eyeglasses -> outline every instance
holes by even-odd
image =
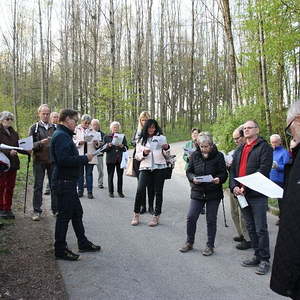
[[[252,126],[254,127],[249,126],[247,127],[243,127],[243,131],[248,130],[255,128],[257,128],[257,126]]]
[[[294,135],[292,135],[290,127],[291,127],[291,126],[295,121],[299,123],[300,125],[300,117],[298,116],[296,116],[288,125],[285,129],[285,134],[288,136],[292,137]]]
[[[5,118],[6,121],[13,121],[13,118]]]

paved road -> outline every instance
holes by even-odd
[[[244,258],[252,255],[252,250],[242,251],[236,250],[232,238],[235,234],[229,211],[229,200],[225,199],[226,212],[229,227],[225,229],[221,205],[219,211],[215,255],[208,257],[202,256],[200,250],[205,247],[206,237],[205,216],[200,216],[194,250],[184,255],[177,250],[185,241],[185,222],[189,201],[189,186],[182,170],[184,164],[181,160],[182,143],[173,144],[174,151],[179,153],[176,172],[171,180],[166,181],[164,192],[163,212],[161,216],[161,224],[155,228],[148,227],[147,223],[150,219],[150,214],[142,215],[142,223],[136,227],[130,226],[137,182],[136,179],[124,176],[124,191],[126,198],[108,198],[107,183],[104,190],[97,189],[95,184],[94,191],[95,199],[90,200],[86,197],[82,198],[82,202],[84,210],[84,222],[87,235],[92,241],[101,244],[104,250],[96,254],[82,254],[80,262],[59,262],[59,266],[62,272],[70,299],[150,299],[207,299],[211,300],[228,299],[248,300],[285,299],[274,294],[269,288],[270,275],[260,276],[255,274],[254,269],[241,267],[240,263]],[[272,252],[278,228],[274,224],[277,219],[269,214],[269,224]],[[68,236],[68,244],[71,249],[77,250],[76,240],[71,227]]]

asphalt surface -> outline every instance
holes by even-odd
[[[102,246],[101,253],[82,253],[79,262],[71,262],[59,261],[59,266],[63,275],[70,299],[158,299],[207,299],[211,300],[224,299],[231,300],[235,299],[242,300],[286,299],[272,292],[269,287],[270,274],[262,276],[255,274],[255,268],[243,268],[240,264],[243,259],[252,256],[253,250],[240,251],[235,248],[236,243],[232,239],[236,234],[230,215],[229,200],[227,195],[224,200],[228,227],[224,227],[222,206],[219,207],[217,235],[215,245],[215,255],[206,258],[200,253],[206,243],[206,227],[205,216],[200,215],[194,247],[194,250],[184,254],[177,251],[185,243],[186,235],[186,216],[189,204],[189,185],[183,171],[184,163],[182,159],[182,151],[183,143],[172,144],[172,152],[177,154],[177,164],[172,179],[165,181],[163,210],[160,220],[160,225],[152,229],[146,225],[151,218],[148,213],[141,216],[141,224],[135,227],[130,225],[133,212],[134,199],[137,183],[136,178],[124,176],[124,198],[108,198],[107,179],[106,173],[104,178],[105,189],[99,190],[96,185],[97,171],[95,167],[94,172],[94,192],[95,199],[89,200],[85,195],[81,200],[84,211],[84,223],[87,237],[93,242]],[[276,217],[269,214],[268,218],[272,255],[278,228],[275,225]],[[69,248],[77,252],[77,247],[76,239],[70,222],[67,240]]]

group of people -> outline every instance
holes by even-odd
[[[185,146],[183,158],[186,162],[186,175],[191,187],[190,202],[186,225],[186,243],[179,249],[183,254],[193,249],[198,218],[205,208],[207,227],[207,242],[202,254],[208,256],[214,255],[218,208],[223,196],[222,184],[229,178],[231,213],[238,235],[232,238],[238,242],[237,249],[243,250],[253,248],[254,256],[241,262],[243,267],[256,267],[256,273],[262,275],[270,270],[270,250],[267,220],[268,200],[266,196],[239,183],[236,178],[259,172],[269,178],[284,189],[283,198],[279,201],[280,213],[279,231],[277,239],[270,287],[277,292],[295,299],[300,299],[300,255],[299,192],[300,101],[296,101],[288,111],[286,134],[291,135],[293,145],[289,152],[282,147],[280,135],[275,134],[270,137],[270,144],[259,135],[259,124],[253,120],[248,120],[233,132],[233,139],[237,147],[226,156],[219,151],[209,132],[200,132],[196,127],[192,131],[192,140]],[[66,237],[68,225],[71,219],[78,242],[79,252],[99,251],[101,247],[94,244],[86,237],[82,220],[83,213],[79,197],[84,196],[84,184],[86,184],[89,199],[93,199],[93,167],[96,163],[99,172],[98,187],[103,189],[103,154],[106,153],[109,197],[114,197],[113,177],[116,168],[118,178],[117,189],[119,197],[123,198],[123,177],[125,153],[128,147],[125,135],[120,133],[120,123],[115,121],[110,124],[110,133],[106,135],[101,131],[99,121],[86,114],[81,117],[81,124],[77,126],[78,112],[71,109],[62,109],[59,114],[50,112],[48,105],[44,104],[38,108],[39,121],[31,126],[29,134],[33,136],[33,164],[34,182],[33,205],[33,220],[39,220],[42,212],[42,195],[44,178],[47,171],[51,192],[51,210],[56,217],[55,238],[55,257],[67,260],[78,260],[79,256],[67,248]],[[134,167],[138,181],[131,225],[138,226],[141,215],[147,211],[146,199],[148,193],[148,210],[152,215],[149,226],[153,227],[158,225],[162,210],[164,181],[168,178],[170,151],[170,146],[159,125],[147,112],[142,112],[138,120],[138,127],[132,138]],[[13,190],[19,165],[17,150],[1,150],[10,159],[10,169],[0,175],[0,217],[14,218],[11,208]],[[0,143],[18,147],[19,138],[12,125],[14,115],[3,111],[0,115]],[[241,196],[245,197],[247,204],[244,208],[240,207],[239,200]]]

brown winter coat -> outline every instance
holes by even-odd
[[[0,124],[0,144],[5,144],[10,146],[14,146],[18,147],[18,143],[19,137],[17,132],[11,127],[8,128],[10,135],[7,133],[2,124]],[[10,162],[10,170],[18,170],[20,167],[20,163],[19,159],[17,155],[13,156],[10,155],[10,151],[12,150],[0,150],[9,158]]]

